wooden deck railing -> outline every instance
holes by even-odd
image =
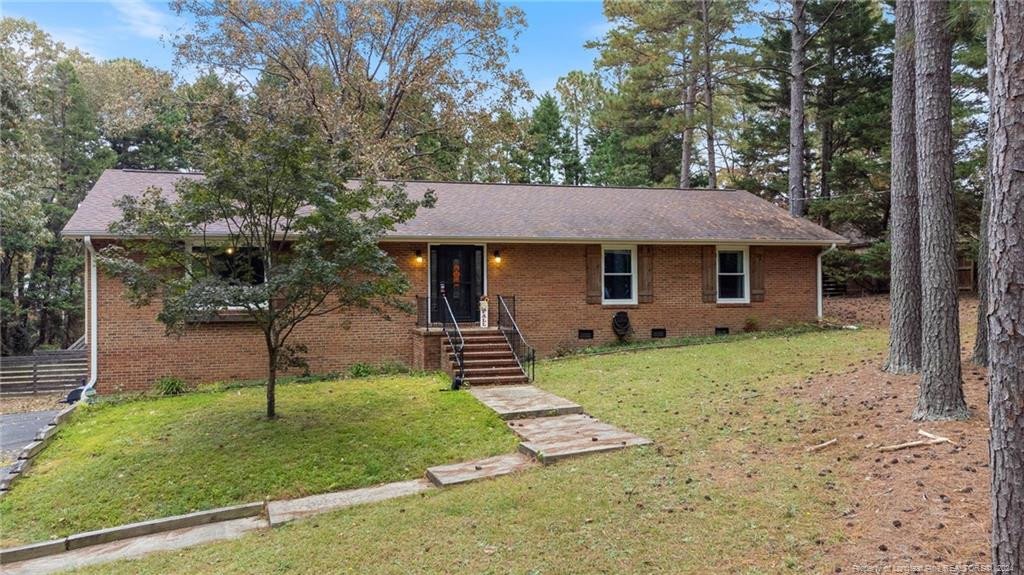
[[[0,357],[0,394],[8,394],[49,393],[69,390],[84,384],[88,377],[89,370],[88,359],[88,350],[84,349],[71,350],[37,351],[32,356],[20,356]]]

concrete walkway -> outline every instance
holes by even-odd
[[[507,420],[521,418],[583,413],[583,407],[569,400],[540,389],[532,385],[496,385],[484,387],[470,387],[469,392],[479,401],[494,411],[503,419]]]
[[[53,555],[4,565],[0,570],[5,575],[40,575],[79,568],[90,565],[138,557],[154,552],[174,550],[212,542],[238,538],[247,533],[269,527],[266,519],[258,517],[250,517],[186,528],[82,548]]]
[[[530,385],[470,387],[470,393],[508,422],[509,427],[524,440],[519,447],[520,452],[545,464],[569,457],[620,449],[627,447],[650,444],[650,440],[612,426],[584,413],[581,406],[569,400]],[[441,470],[455,478],[473,477],[472,469],[443,469]],[[509,473],[503,466],[496,466],[494,475]],[[438,485],[447,484],[442,481],[431,477]],[[467,462],[458,465],[464,467],[478,462]],[[431,468],[428,472],[428,478],[432,470],[441,468]]]

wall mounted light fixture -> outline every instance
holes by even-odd
[[[423,262],[422,250],[416,250],[415,255],[415,259],[416,263],[420,264],[424,263]]]
[[[495,263],[501,263],[502,259],[500,254],[500,250],[495,250],[493,254]]]

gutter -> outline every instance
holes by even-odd
[[[823,321],[823,289],[822,266],[822,256],[837,249],[837,243],[832,243],[830,247],[820,252],[817,256],[817,317],[818,321]]]
[[[98,378],[98,338],[97,334],[98,328],[98,307],[96,251],[91,241],[91,237],[87,235],[82,238],[87,251],[89,262],[88,268],[89,296],[87,303],[89,314],[89,324],[88,335],[90,354],[90,378],[80,393],[80,400],[88,403],[90,397],[96,393],[94,389]]]
[[[699,245],[748,245],[794,247],[827,247],[831,245],[849,244],[849,240],[841,239],[815,240],[785,239],[730,238],[705,238],[678,240],[673,240],[627,237],[550,237],[528,236],[454,236],[393,234],[382,237],[379,243],[425,243],[448,244],[568,244],[576,245],[595,244],[621,244],[686,246]],[[83,239],[87,237],[106,240],[125,240],[123,236],[112,234],[108,231],[76,231],[74,232],[62,232],[62,237],[73,239]],[[229,239],[231,235],[223,232],[196,235],[191,237],[215,240]],[[132,236],[132,239],[149,239],[144,236]]]

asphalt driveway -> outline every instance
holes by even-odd
[[[0,462],[5,464],[0,466],[0,473],[6,472],[9,465],[23,447],[32,442],[36,434],[50,421],[55,417],[60,410],[48,410],[0,415]]]

